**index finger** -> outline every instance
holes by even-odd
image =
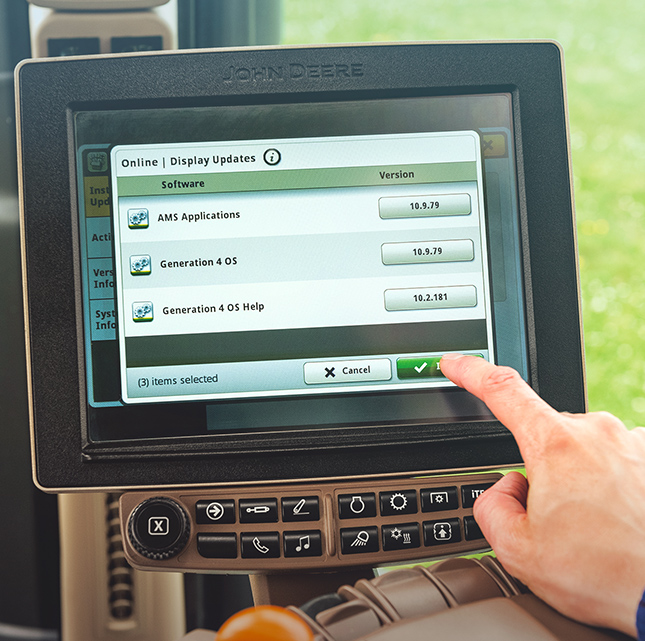
[[[498,420],[505,425],[514,436],[524,457],[527,450],[543,440],[546,428],[557,420],[558,413],[535,393],[514,369],[491,364],[483,358],[456,354],[446,354],[440,361],[440,370],[454,383],[470,392],[485,403]]]

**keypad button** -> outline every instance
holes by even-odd
[[[473,540],[484,539],[484,536],[479,526],[475,520],[473,516],[465,516],[464,519],[464,524],[465,540]]]
[[[322,539],[320,531],[303,531],[301,532],[285,532],[283,536],[284,550],[285,557],[303,557],[322,556]]]
[[[174,500],[164,497],[155,497],[144,501],[136,507],[130,516],[129,521],[128,533],[133,546],[138,552],[147,558],[158,560],[172,558],[181,552],[187,543],[190,535],[190,522],[184,509]]]
[[[462,485],[462,506],[465,508],[472,508],[476,499],[487,489],[495,483],[481,483],[483,484]]]
[[[420,547],[419,523],[408,523],[402,524],[383,526],[381,531],[382,537],[382,543],[384,551],[396,550]]]
[[[374,493],[366,493],[362,494],[354,494],[340,495],[338,499],[339,503],[339,515],[341,519],[361,518],[372,517],[376,517],[376,499]]]
[[[206,558],[236,558],[238,554],[237,549],[237,537],[235,533],[219,533],[215,534],[209,533],[199,533],[197,536],[197,548],[200,555]]]
[[[375,552],[379,552],[378,527],[366,527],[364,528],[349,528],[340,530],[341,538],[341,550],[343,554],[355,554]]]
[[[282,499],[282,521],[287,522],[315,521],[320,519],[319,500],[317,496],[308,496],[306,497],[286,497]]]
[[[233,500],[227,500],[218,499],[214,500],[204,500],[196,502],[196,522],[199,524],[230,524],[235,523],[235,505]]]
[[[409,514],[414,514],[418,512],[416,490],[400,490],[402,491],[384,492],[379,493],[381,515],[385,516]]]
[[[458,509],[458,494],[456,486],[450,487],[442,487],[438,488],[422,489],[420,493],[421,497],[421,506],[422,512],[432,512]]]
[[[278,532],[263,532],[261,533],[245,533],[241,534],[241,554],[242,558],[276,558],[280,557],[280,545]]]
[[[240,523],[270,523],[278,521],[278,506],[277,499],[273,498],[264,498],[260,499],[240,499],[239,503]]]
[[[433,546],[453,543],[461,541],[461,536],[459,518],[436,521],[423,522],[424,538],[424,542],[426,546]]]

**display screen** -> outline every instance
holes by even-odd
[[[438,361],[445,352],[467,353],[512,366],[528,377],[525,308],[510,95],[494,94],[333,102],[84,111],[74,113],[79,205],[86,368],[91,441],[367,424],[436,423],[490,419],[487,408],[442,376]]]

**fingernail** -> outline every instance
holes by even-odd
[[[459,353],[447,353],[442,356],[442,360],[456,360],[464,357],[464,355]]]

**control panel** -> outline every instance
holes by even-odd
[[[121,499],[121,523],[125,536],[126,555],[132,566],[149,569],[195,571],[268,571],[328,569],[359,565],[371,566],[472,552],[489,547],[474,519],[472,509],[476,498],[502,477],[500,473],[383,479],[347,483],[278,485],[270,488],[189,490],[156,494],[140,492],[125,493]]]

